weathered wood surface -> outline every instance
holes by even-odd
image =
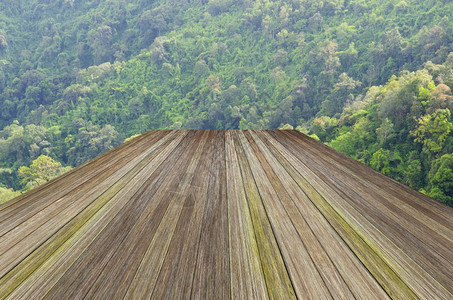
[[[137,299],[266,299],[377,299],[394,298],[453,299],[453,210],[299,133],[292,131],[181,131],[151,131],[114,149],[44,185],[0,206],[0,299]]]

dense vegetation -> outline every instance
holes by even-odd
[[[384,1],[336,0],[251,1],[247,0],[158,1],[127,0],[31,0],[0,4],[0,126],[4,129],[0,132],[1,194],[10,197],[27,183],[18,177],[19,167],[30,165],[43,155],[69,166],[75,166],[118,144],[126,137],[154,128],[278,128],[285,124],[300,128],[341,151],[449,205],[453,205],[452,95],[453,77],[453,3],[449,1],[388,0]]]
[[[453,108],[453,98],[450,87],[453,79],[453,52],[444,65],[426,64],[425,69],[414,72],[402,71],[399,77],[393,76],[383,87],[371,87],[367,93],[346,106],[338,118],[325,116],[315,118],[311,123],[310,129],[300,128],[315,138],[320,138],[334,148],[367,164],[375,169],[431,196],[453,207],[453,126],[451,115]],[[433,78],[442,83],[436,85]]]

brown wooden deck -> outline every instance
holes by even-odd
[[[453,210],[299,133],[291,131],[182,131],[151,131],[81,166],[49,183],[0,206],[0,297],[15,299],[51,298],[58,299],[102,298],[207,299],[229,298],[236,299],[290,299],[294,298],[337,299],[375,299],[396,298],[453,299]]]

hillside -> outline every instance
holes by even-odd
[[[248,1],[221,0],[207,1],[129,1],[87,0],[33,1],[0,4],[0,98],[1,108],[0,159],[2,170],[0,180],[6,188],[17,190],[32,186],[26,176],[18,177],[19,166],[28,166],[43,154],[66,166],[75,166],[117,145],[128,136],[156,128],[189,128],[240,129],[275,128],[289,124],[316,136],[333,147],[370,165],[382,172],[451,205],[453,197],[451,120],[453,73],[453,3],[449,1],[383,1],[340,0]]]

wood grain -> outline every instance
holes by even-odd
[[[155,130],[142,135],[31,191],[0,206],[0,299],[137,299],[381,299],[392,298],[453,299],[453,210],[295,131],[275,131]]]

